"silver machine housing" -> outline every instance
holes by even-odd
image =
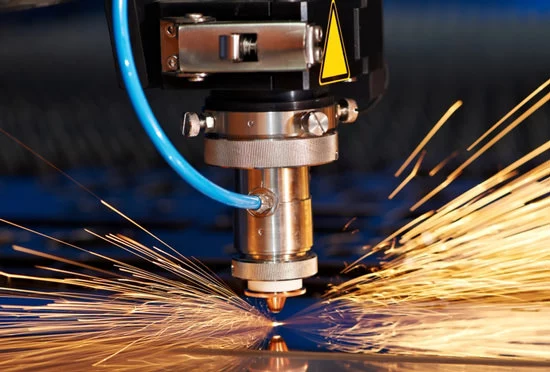
[[[277,112],[226,112],[206,111],[202,118],[211,118],[214,124],[211,128],[206,127],[205,160],[210,165],[237,169],[237,192],[259,196],[262,200],[262,208],[256,211],[237,210],[235,220],[235,247],[239,253],[232,261],[232,276],[248,281],[247,294],[254,297],[270,298],[275,296],[284,298],[304,294],[303,279],[317,274],[317,257],[311,250],[313,243],[312,203],[309,187],[310,178],[309,167],[330,163],[338,159],[338,145],[337,126],[339,117],[343,117],[348,102],[325,107],[321,109]]]

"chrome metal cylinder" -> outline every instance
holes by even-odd
[[[237,170],[237,188],[239,192],[267,196],[273,203],[273,207],[262,211],[236,211],[235,244],[240,254],[232,260],[232,276],[248,281],[246,294],[255,297],[266,298],[270,310],[277,313],[284,304],[286,298],[304,294],[303,279],[317,274],[317,256],[310,251],[313,244],[313,230],[308,167],[285,168],[276,168],[245,170]]]
[[[250,258],[261,260],[287,260],[294,257],[303,256],[313,245],[311,198],[309,190],[309,167],[300,167],[296,168],[275,168],[238,171],[238,191],[245,193],[258,194],[267,189],[276,196],[276,203],[273,211],[267,214],[259,215],[251,211],[241,210],[237,212],[236,231],[235,241],[237,250],[242,254]]]
[[[266,299],[268,307],[273,313],[281,310],[287,298],[302,295],[305,291],[302,280],[316,274],[318,269],[317,257],[311,250],[313,243],[312,207],[309,186],[309,167],[330,163],[338,159],[337,127],[338,123],[337,106],[333,104],[319,107],[312,102],[313,108],[293,111],[254,111],[248,112],[207,110],[204,114],[204,125],[198,117],[189,117],[195,121],[188,124],[205,128],[206,135],[205,150],[205,162],[212,165],[237,169],[237,192],[258,195],[262,201],[262,207],[255,211],[238,209],[235,213],[235,246],[239,254],[232,261],[232,276],[248,281],[245,295]]]

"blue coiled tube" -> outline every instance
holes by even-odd
[[[141,123],[154,145],[171,167],[187,182],[193,187],[205,195],[219,202],[233,207],[256,210],[261,207],[261,200],[256,196],[245,195],[229,191],[215,184],[203,176],[186,161],[169,140],[156,119],[141,86],[133,57],[129,33],[127,10],[127,0],[113,0],[113,31],[117,56],[124,84],[135,111]]]

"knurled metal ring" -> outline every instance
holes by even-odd
[[[317,274],[318,268],[317,256],[313,252],[304,257],[297,258],[291,261],[269,261],[253,260],[239,257],[232,259],[232,276],[245,280],[264,281],[276,281],[300,279],[310,277]]]
[[[250,169],[259,168],[314,166],[329,163],[338,160],[338,137],[337,132],[320,137],[310,138],[282,139],[280,140],[270,139],[246,140],[236,141],[209,138],[205,138],[205,162],[211,165],[230,168]]]

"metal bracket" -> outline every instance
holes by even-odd
[[[163,73],[184,77],[200,75],[204,77],[214,73],[271,72],[305,71],[320,61],[322,57],[322,49],[319,45],[323,37],[322,29],[318,26],[309,25],[303,22],[216,22],[210,17],[194,15],[190,16],[161,20],[161,49]]]

